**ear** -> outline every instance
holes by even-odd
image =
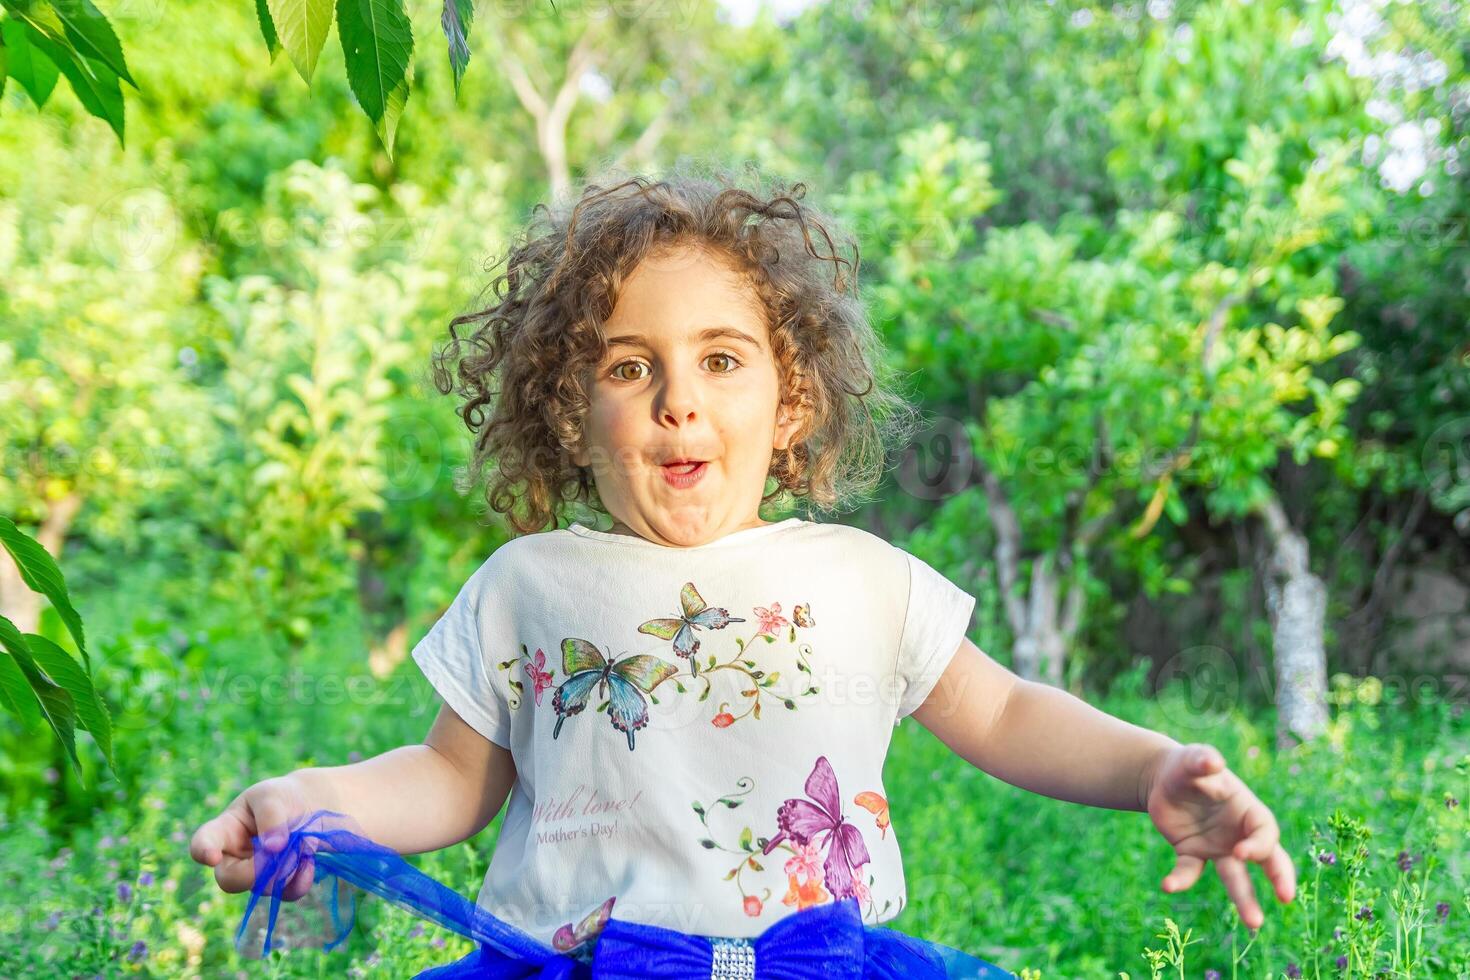
[[[780,451],[786,450],[803,425],[804,418],[783,404],[778,410],[776,426],[773,443],[773,449]]]

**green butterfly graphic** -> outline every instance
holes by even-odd
[[[563,669],[568,678],[557,687],[553,700],[553,707],[558,716],[552,735],[556,738],[566,718],[584,711],[594,687],[601,697],[610,699],[609,718],[614,728],[625,733],[630,751],[634,749],[634,733],[648,724],[648,706],[643,694],[651,691],[660,683],[680,672],[677,667],[651,655],[637,655],[609,661],[590,640],[567,638],[562,641]]]

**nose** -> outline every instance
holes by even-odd
[[[656,409],[659,419],[666,424],[681,425],[697,420],[700,407],[700,394],[697,381],[686,374],[677,370],[664,372],[664,381],[658,388],[656,399]]]

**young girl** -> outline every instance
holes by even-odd
[[[488,498],[523,534],[490,554],[411,655],[445,702],[425,740],[349,766],[306,768],[253,785],[193,835],[191,856],[214,869],[221,888],[294,900],[310,889],[316,863],[481,940],[475,953],[434,976],[1009,976],[978,958],[883,927],[906,904],[900,825],[892,821],[882,770],[894,725],[910,714],[968,762],[1023,789],[1094,806],[1145,811],[1177,855],[1163,890],[1187,889],[1211,860],[1249,928],[1263,923],[1245,862],[1261,862],[1281,902],[1292,901],[1296,876],[1272,814],[1208,745],[1186,745],[1104,714],[1063,691],[1019,679],[965,638],[975,600],[920,559],[859,528],[794,516],[766,521],[761,506],[801,498],[825,510],[872,489],[883,472],[883,449],[905,437],[914,411],[880,379],[878,343],[857,295],[856,268],[833,247],[829,218],[802,201],[804,185],[768,194],[741,189],[727,176],[590,184],[569,212],[543,208],[510,256],[491,308],[456,320],[435,368],[438,387],[464,396],[461,414],[476,438],[475,467],[494,463]],[[469,908],[395,856],[447,847],[480,832],[510,796],[509,806],[478,901]],[[547,531],[575,500],[611,517],[610,530],[579,523]]]

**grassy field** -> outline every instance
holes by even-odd
[[[1464,977],[1470,969],[1470,902],[1465,863],[1470,793],[1470,721],[1448,697],[1409,708],[1368,681],[1338,680],[1331,737],[1284,757],[1272,752],[1270,718],[1237,712],[1203,716],[1179,688],[1145,699],[1137,670],[1093,702],[1113,714],[1189,741],[1210,741],[1275,812],[1298,871],[1298,898],[1288,907],[1277,903],[1258,867],[1251,872],[1268,921],[1252,940],[1211,869],[1187,892],[1166,896],[1158,884],[1172,866],[1172,852],[1144,814],[1088,808],[1023,792],[966,765],[916,723],[897,728],[885,780],[905,858],[910,902],[893,926],[967,950],[1028,977]],[[365,672],[356,622],[346,621],[294,676],[236,618],[192,628],[130,616],[129,596],[83,596],[115,712],[122,790],[89,774],[86,789],[52,760],[25,755],[43,741],[6,744],[10,812],[0,862],[0,976],[402,977],[469,952],[468,942],[369,895],[358,903],[354,932],[329,954],[318,947],[331,934],[322,904],[311,899],[281,916],[278,950],[265,962],[240,956],[232,944],[247,897],[223,894],[187,853],[188,835],[249,782],[307,764],[337,764],[423,738],[436,707],[435,695],[409,660],[381,683]],[[485,874],[500,818],[463,845],[410,859],[425,871],[472,898]]]

